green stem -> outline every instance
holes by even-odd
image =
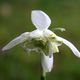
[[[40,69],[42,70],[41,74],[41,80],[46,80],[46,74],[43,70],[44,69]]]
[[[42,76],[41,75],[41,80],[46,80],[46,77]]]

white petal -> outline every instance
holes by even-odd
[[[43,32],[39,30],[35,30],[31,32],[30,35],[31,38],[39,38],[43,36]]]
[[[64,28],[54,28],[55,32],[57,30],[59,30],[62,32],[67,30]]]
[[[30,32],[26,32],[22,34],[18,37],[17,37],[11,41],[5,46],[2,48],[2,51],[7,50],[23,42],[28,39],[29,33]]]
[[[41,58],[42,62],[42,67],[44,72],[47,73],[45,72],[50,72],[52,70],[53,64],[53,53],[50,57],[49,54],[47,57],[43,52],[42,56],[42,60]]]
[[[46,29],[50,26],[51,22],[50,18],[49,17],[47,14],[40,10],[33,10],[31,16],[32,23],[36,26],[37,29],[42,30]]]
[[[68,46],[77,57],[80,57],[80,53],[77,49],[72,43],[65,39],[61,37],[57,37],[57,39],[63,41],[64,44]]]
[[[47,38],[52,37],[56,37],[56,34],[51,31],[52,30],[47,29],[43,31],[43,35]]]

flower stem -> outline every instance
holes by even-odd
[[[41,74],[41,80],[46,80],[46,74],[43,70],[44,69],[40,69],[42,70]]]
[[[42,75],[41,76],[41,80],[46,80],[46,77]]]

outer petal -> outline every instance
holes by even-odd
[[[50,37],[55,38],[56,36],[56,34],[51,31],[52,30],[47,29],[43,31],[43,35],[47,38],[52,38]]]
[[[50,57],[49,54],[47,57],[43,52],[42,56],[42,60],[41,58],[42,62],[42,67],[44,72],[47,73],[45,72],[50,72],[52,70],[53,64],[53,53]]]
[[[29,35],[29,32],[26,32],[22,34],[18,37],[17,37],[11,41],[5,46],[2,48],[2,51],[7,50],[23,42],[28,39]]]
[[[35,30],[31,32],[30,35],[31,38],[39,38],[43,36],[43,32],[39,30]]]
[[[64,44],[68,46],[77,57],[80,57],[80,53],[77,49],[72,43],[61,37],[57,37],[58,40],[63,41]]]
[[[49,17],[47,14],[40,10],[33,10],[31,16],[32,23],[36,26],[37,29],[42,30],[46,29],[50,26],[51,22],[50,18]]]

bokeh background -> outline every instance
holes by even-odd
[[[61,27],[66,28],[66,30],[65,32],[55,31],[56,34],[65,38],[70,41],[80,50],[80,13],[80,0],[0,0],[0,49],[5,45],[14,38],[22,33],[27,31],[31,31],[35,29],[35,28],[31,21],[31,11],[35,9],[39,9],[42,10],[47,13],[50,17],[52,21],[52,23],[50,27],[51,30],[54,30],[54,28]],[[35,53],[30,54],[28,55],[20,46],[16,46],[8,51],[3,52],[0,50],[0,80],[40,80],[41,71],[40,66],[40,55]],[[80,80],[80,59],[73,55],[73,54],[70,50],[70,49],[63,45],[64,46],[59,47],[60,51],[60,53],[58,53],[54,54],[54,67],[52,71],[52,72],[47,74],[47,80]]]

